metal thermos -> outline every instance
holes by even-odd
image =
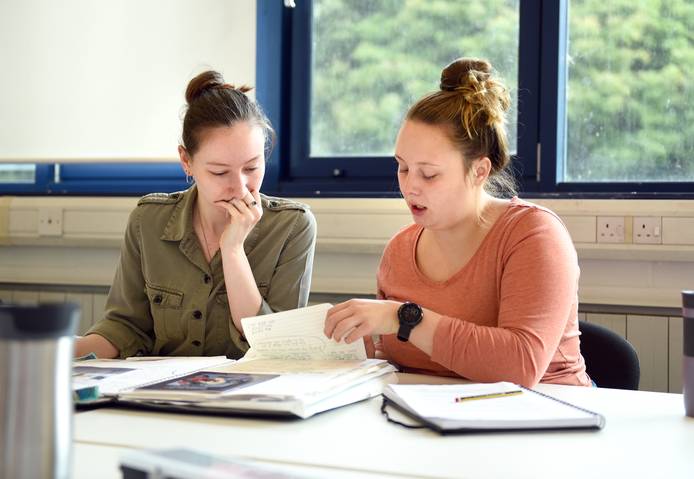
[[[694,291],[682,291],[683,311],[683,387],[685,407],[686,416],[694,417]]]
[[[71,473],[72,427],[72,415],[71,371],[74,335],[80,314],[78,304],[50,304],[14,305],[0,304],[0,478],[26,479],[43,478],[69,478]]]

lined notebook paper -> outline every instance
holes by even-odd
[[[353,343],[337,342],[326,337],[323,332],[326,314],[332,305],[326,303],[277,313],[241,319],[245,336],[251,347],[244,359],[249,359],[324,360],[366,360],[366,353],[364,343],[362,339]]]

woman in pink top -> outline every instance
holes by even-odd
[[[591,384],[580,352],[577,313],[578,262],[573,243],[562,221],[551,211],[514,197],[509,200],[495,196],[497,191],[513,191],[513,182],[506,169],[510,159],[504,119],[511,102],[507,89],[493,74],[492,66],[484,60],[460,58],[442,71],[440,90],[425,96],[410,108],[398,135],[395,151],[400,189],[415,222],[397,233],[386,246],[378,272],[378,300],[353,299],[333,307],[326,316],[325,335],[350,342],[380,334],[379,355],[399,364],[405,371],[462,377],[479,382],[509,381],[530,387],[541,382],[587,386]]]

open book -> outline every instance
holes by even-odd
[[[522,430],[537,429],[561,429],[590,428],[599,429],[604,426],[605,420],[603,416],[542,393],[506,382],[484,384],[480,383],[468,384],[426,385],[387,385],[384,389],[384,412],[392,422],[402,423],[394,420],[386,410],[386,405],[391,404],[404,413],[424,425],[442,433],[459,432]]]
[[[74,361],[72,372],[72,388],[74,392],[92,390],[92,397],[109,398],[117,396],[120,392],[164,379],[175,378],[204,369],[208,369],[235,363],[223,356],[213,357],[134,357],[122,360],[116,359],[91,359]]]
[[[101,392],[121,404],[138,407],[193,412],[228,414],[288,415],[305,418],[322,411],[380,395],[385,384],[394,381],[394,368],[384,360],[366,359],[363,340],[349,345],[330,340],[322,334],[325,314],[330,305],[319,305],[285,312],[243,319],[244,331],[251,347],[248,354],[238,361],[221,358],[134,358],[123,360],[91,360],[76,362],[73,369],[73,390],[98,383],[102,388]]]

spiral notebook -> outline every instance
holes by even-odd
[[[602,415],[536,391],[506,382],[484,384],[418,385],[402,385],[392,384],[385,387],[383,392],[384,400],[382,411],[390,421],[409,427],[428,427],[440,433],[452,433],[549,429],[602,429],[605,424],[605,419]],[[394,419],[393,414],[387,411],[390,405],[411,418],[416,420],[419,424],[410,424]]]

